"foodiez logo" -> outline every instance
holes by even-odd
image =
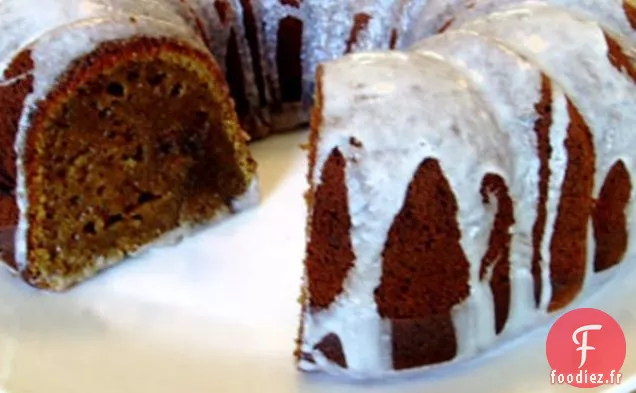
[[[567,384],[574,387],[587,388],[620,384],[622,376],[620,372],[626,356],[626,343],[623,331],[619,324],[609,314],[596,309],[584,308],[570,311],[558,319],[552,327],[548,335],[546,346],[546,354],[551,367],[550,380],[551,384]]]

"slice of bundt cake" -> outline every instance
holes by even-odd
[[[89,7],[73,1],[10,0],[2,2],[0,52],[2,82],[0,86],[0,132],[3,142],[1,167],[2,189],[2,258],[30,284],[42,288],[61,291],[155,242],[171,239],[192,228],[245,208],[256,202],[258,194],[255,165],[246,147],[246,136],[239,125],[225,79],[196,29],[164,2],[124,2],[115,10],[108,7]],[[47,6],[46,16],[34,17],[36,6]]]
[[[621,271],[625,262],[633,260],[636,229],[633,217],[635,172],[636,66],[633,60],[633,9],[622,1],[554,0],[538,1],[478,0],[462,14],[448,17],[443,33],[419,42],[407,51],[353,55],[321,66],[310,141],[307,241],[302,302],[303,308],[297,355],[300,368],[359,377],[379,377],[467,359],[567,308]]]

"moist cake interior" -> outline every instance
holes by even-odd
[[[248,187],[244,174],[253,163],[237,161],[231,135],[241,131],[225,118],[222,98],[223,87],[213,85],[203,63],[199,64],[169,45],[160,50],[142,41],[121,46],[110,43],[97,52],[101,55],[112,54],[113,64],[93,64],[90,58],[80,60],[76,71],[68,77],[60,90],[65,97],[48,101],[51,106],[45,119],[36,119],[33,143],[27,150],[30,178],[29,190],[30,252],[27,276],[34,281],[47,280],[50,287],[57,288],[56,277],[72,277],[79,280],[134,251],[163,234],[185,224],[206,222],[227,209],[233,197],[243,194]]]

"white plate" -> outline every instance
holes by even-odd
[[[36,291],[17,281],[4,271],[0,271],[0,385],[9,393],[195,393],[202,392],[255,393],[344,393],[367,392],[388,393],[489,392],[498,393],[579,391],[550,385],[544,346],[547,328],[539,329],[523,338],[468,364],[442,368],[418,378],[363,385],[297,373],[292,357],[299,313],[298,298],[304,248],[304,200],[306,160],[298,146],[306,140],[306,132],[271,138],[255,145],[254,150],[260,165],[264,201],[260,207],[226,221],[191,238],[176,247],[159,249],[115,268],[66,294],[56,295]],[[605,287],[584,305],[604,309],[620,321],[626,332],[628,348],[624,374],[636,376],[636,316],[628,309],[636,298],[636,286],[626,273],[615,284]],[[619,391],[629,391],[625,383]]]

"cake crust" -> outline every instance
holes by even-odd
[[[15,80],[11,84],[0,86],[0,138],[2,142],[0,156],[2,160],[0,164],[0,184],[1,188],[0,195],[0,257],[13,271],[18,268],[15,258],[15,229],[18,223],[18,208],[16,200],[16,155],[14,146],[22,112],[22,106],[27,96],[33,92],[34,77],[30,73],[34,67],[30,51],[24,51],[15,58],[4,73],[4,80]]]

